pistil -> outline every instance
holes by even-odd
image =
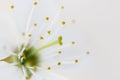
[[[34,54],[39,52],[40,51],[50,47],[54,46],[58,44],[58,45],[62,45],[63,44],[62,41],[62,36],[59,36],[57,40],[54,41],[43,46],[33,51],[30,56],[34,55]]]

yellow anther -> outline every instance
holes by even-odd
[[[47,69],[50,70],[51,70],[51,69],[50,65]]]
[[[61,6],[62,11],[64,8],[64,6]]]
[[[89,55],[90,53],[90,51],[87,51],[86,54]]]
[[[78,59],[75,59],[75,63],[78,63],[79,62]]]
[[[28,34],[28,37],[31,37],[32,35],[33,34]]]
[[[58,62],[57,65],[60,66],[61,64],[61,62]]]
[[[14,9],[14,5],[11,5],[10,8],[13,9]]]
[[[47,33],[50,35],[51,33],[50,29]]]
[[[44,40],[44,37],[42,36],[40,36],[40,40]]]
[[[34,23],[34,27],[37,27],[37,23]]]
[[[49,21],[49,17],[46,17],[45,20],[48,21]]]
[[[74,41],[71,42],[73,46],[75,43]]]
[[[63,51],[58,51],[58,54],[61,54],[62,52]]]
[[[26,80],[30,80],[31,76],[29,74],[27,77],[26,75]]]
[[[23,53],[21,57],[23,59],[27,58],[25,57],[27,56]]]
[[[38,3],[36,2],[34,2],[35,7]]]
[[[67,23],[64,21],[62,21],[61,24],[64,25]]]

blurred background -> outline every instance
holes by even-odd
[[[120,57],[119,59],[120,55],[120,4],[119,6],[120,1],[118,0],[62,0],[61,3],[62,4],[66,7],[65,8],[66,15],[70,15],[76,19],[76,28],[78,28],[78,32],[83,35],[86,40],[85,42],[88,42],[89,46],[91,46],[93,49],[93,54],[90,58],[89,60],[85,60],[81,63],[79,65],[79,70],[75,71],[73,69],[73,74],[72,72],[69,76],[71,80],[120,80]],[[76,73],[77,71],[77,75]]]

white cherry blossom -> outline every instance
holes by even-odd
[[[74,25],[76,21],[74,19],[63,16],[62,17],[62,13],[64,13],[64,6],[58,3],[60,2],[56,0],[2,0],[0,4],[1,5],[0,12],[0,79],[7,80],[67,80],[65,76],[57,74],[54,69],[56,68],[60,68],[65,69],[60,66],[68,65],[72,66],[79,62],[79,60],[91,53],[86,49],[83,50],[78,50],[79,45],[80,45],[79,40],[79,35],[76,35],[72,32],[76,32],[74,29],[69,30],[70,27]]]

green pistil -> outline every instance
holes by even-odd
[[[59,36],[57,40],[54,41],[43,46],[39,48],[32,52],[33,53],[29,56],[36,54],[34,53],[38,53],[40,51],[53,46],[59,44],[60,45],[64,44],[62,42],[62,36]]]
[[[60,45],[64,44],[62,42],[62,36],[60,36],[59,35],[58,40],[56,40],[48,44],[41,47],[36,50],[37,52],[42,50],[53,46],[59,44]]]

